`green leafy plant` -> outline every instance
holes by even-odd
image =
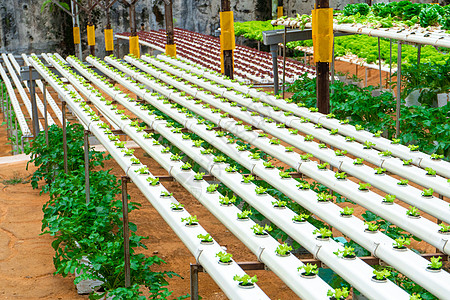
[[[356,158],[353,162],[354,165],[363,165],[363,163],[364,159],[362,158]]]
[[[377,145],[369,141],[366,141],[362,144],[364,145],[364,149],[370,149],[375,146]]]
[[[333,252],[335,255],[339,257],[350,258],[356,257],[355,249],[352,247],[348,246],[344,246],[344,248],[345,249],[341,250],[340,249],[335,252]]]
[[[231,198],[230,198],[227,196],[221,196],[219,197],[220,201],[219,201],[221,205],[228,206],[236,202],[236,197],[234,196]]]
[[[379,225],[375,223],[369,222],[365,222],[365,225],[369,226],[365,229],[368,231],[375,232],[379,229]]]
[[[285,147],[285,152],[293,152],[294,147]]]
[[[207,187],[207,191],[208,193],[212,193],[216,192],[217,188],[218,188],[218,184],[211,184]]]
[[[173,193],[170,193],[166,191],[162,191],[164,192],[161,192],[160,196],[163,197],[164,197],[168,198],[173,196]]]
[[[298,222],[306,222],[309,217],[311,216],[307,214],[299,214],[295,216],[292,219],[293,221]]]
[[[252,229],[254,234],[259,235],[267,235],[268,233],[268,232],[272,231],[272,227],[266,224],[264,227],[258,224],[256,224],[250,228]]]
[[[134,157],[132,158],[130,158],[130,161],[133,163],[131,164],[137,165],[141,163],[140,160]]]
[[[440,160],[444,158],[444,155],[432,154],[431,155],[431,159],[434,160]]]
[[[396,198],[396,196],[395,195],[387,194],[383,200],[383,202],[389,203],[393,203]]]
[[[337,300],[341,300],[345,299],[349,296],[349,292],[347,287],[342,287],[344,288],[337,288],[333,290],[328,290],[327,292],[327,296],[331,298],[329,299],[333,298]]]
[[[305,182],[301,182],[296,186],[300,188],[298,189],[305,190],[309,190],[311,188],[310,184],[309,184]]]
[[[281,142],[279,139],[273,138],[269,141],[270,144],[275,145],[279,145]]]
[[[320,192],[322,193],[317,193],[317,198],[318,202],[332,202],[333,196],[326,192]]]
[[[180,203],[171,203],[171,209],[176,211],[180,211],[184,209],[184,205]]]
[[[305,265],[301,266],[296,269],[299,271],[304,270],[304,273],[303,271],[302,275],[307,276],[313,276],[317,274],[318,274],[319,271],[317,265],[313,265],[313,264],[308,263]]]
[[[272,162],[268,161],[269,162],[263,162],[264,167],[270,169],[274,168],[275,167]]]
[[[339,213],[342,215],[349,216],[353,214],[354,210],[354,208],[351,208],[347,206],[348,207],[344,207],[342,211]]]
[[[408,166],[411,165],[412,161],[412,159],[408,159],[410,160],[403,160],[403,164],[404,166]]]
[[[436,171],[433,169],[428,167],[424,169],[427,171],[426,175],[430,176],[434,176],[436,175]]]
[[[375,174],[376,174],[380,175],[385,173],[386,171],[386,169],[384,168],[376,167],[378,168],[374,168],[375,172]]]
[[[279,256],[286,256],[290,254],[290,251],[292,251],[292,247],[286,244],[279,244],[275,251]]]
[[[192,165],[188,162],[185,163],[180,167],[181,169],[186,171],[191,169],[192,167]]]
[[[423,189],[422,194],[422,196],[427,197],[432,197],[434,192],[435,191],[431,188],[427,189]]]
[[[236,275],[233,278],[234,281],[238,281],[240,286],[252,286],[258,281],[257,276],[257,275],[252,276],[254,277],[250,277],[250,276],[246,274],[242,276]]]
[[[247,176],[243,176],[242,178],[244,183],[251,183],[251,181],[255,180],[255,179],[253,175],[249,175]]]
[[[347,152],[346,150],[338,150],[340,149],[334,151],[334,152],[336,156],[343,156],[348,153]]]
[[[280,208],[282,208],[286,207],[287,203],[286,201],[280,200],[275,200],[277,201],[272,201],[272,205],[275,207]]]
[[[329,166],[329,163],[325,162],[321,164],[319,164],[317,165],[318,169],[323,170],[324,170],[328,167],[326,166]]]
[[[147,177],[146,181],[150,183],[151,186],[155,186],[160,184],[159,179],[160,178],[157,178]]]
[[[346,172],[336,172],[335,174],[335,178],[338,179],[343,180],[347,178],[347,176]]]
[[[322,143],[320,143],[319,145],[318,143],[318,147],[321,149],[326,149],[327,148],[326,144]]]
[[[376,280],[386,280],[391,274],[391,272],[389,270],[385,269],[381,270],[374,270],[373,273],[375,276]]]
[[[403,236],[400,237],[395,239],[393,245],[394,248],[400,249],[404,249],[407,247],[404,245],[410,245],[411,242],[410,239],[407,239]]]
[[[301,154],[300,156],[302,160],[306,161],[313,157],[313,155],[309,153],[305,154]]]
[[[409,206],[409,208],[406,213],[409,216],[415,217],[419,217],[420,216],[420,212],[419,211],[416,207],[412,206]]]
[[[383,151],[378,154],[385,157],[390,157],[392,154],[392,152],[387,150],[385,151]]]
[[[281,171],[280,170],[279,174],[281,178],[285,178],[285,179],[289,178],[293,178],[292,177],[289,172]]]
[[[202,180],[204,175],[206,174],[203,172],[198,172],[194,175],[194,179],[197,180]]]
[[[225,171],[229,173],[233,173],[237,172],[237,170],[235,166],[229,166],[225,168]]]
[[[231,259],[233,255],[229,253],[226,253],[222,251],[221,251],[216,254],[216,257],[218,257],[220,262],[224,263],[228,263],[231,262]]]
[[[355,140],[355,138],[354,137],[346,136],[345,139],[346,142],[354,142]]]
[[[181,222],[185,222],[185,224],[191,226],[196,225],[198,224],[198,220],[196,215],[192,216],[190,216],[185,218],[181,218]]]
[[[243,220],[248,219],[251,214],[252,216],[252,212],[248,210],[245,210],[240,213],[237,213],[237,218]]]
[[[408,148],[411,150],[409,151],[418,151],[419,147],[418,145],[414,145],[410,144],[409,146],[408,144]]]
[[[444,223],[440,223],[439,226],[441,227],[439,231],[442,233],[445,233],[450,232],[450,225],[445,225]]]
[[[366,183],[360,182],[358,183],[359,185],[358,189],[361,191],[367,191],[371,186],[371,184],[370,183]]]
[[[213,241],[213,240],[209,233],[205,234],[199,234],[198,233],[197,238],[201,239],[201,242],[209,243]]]
[[[213,161],[216,163],[222,163],[226,161],[226,158],[222,155],[217,155],[219,156],[214,157]]]
[[[260,153],[256,153],[258,152],[254,153],[250,153],[249,156],[251,159],[258,160],[260,159]]]
[[[325,227],[323,227],[319,229],[315,229],[313,232],[313,234],[319,234],[318,238],[325,239],[327,239],[331,237],[332,235],[332,231]]]
[[[255,191],[257,195],[262,195],[267,193],[267,188],[260,186],[259,186],[255,188]]]
[[[399,185],[404,186],[408,185],[408,182],[410,182],[406,179],[403,179],[399,180],[400,181],[396,183]]]
[[[428,268],[434,270],[440,270],[442,268],[442,264],[443,264],[440,260],[443,258],[441,257],[434,257],[434,256],[430,258],[430,264],[428,264]]]

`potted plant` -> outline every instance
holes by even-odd
[[[394,201],[396,198],[396,196],[395,195],[387,194],[383,200],[382,199],[382,204],[389,205],[393,205]]]
[[[293,217],[292,220],[294,223],[299,224],[305,223],[310,216],[308,214],[304,214],[303,213],[299,214]]]
[[[230,206],[234,203],[236,202],[236,197],[234,196],[231,198],[230,198],[227,196],[221,196],[219,197],[220,201],[219,201],[221,206]]]
[[[406,251],[407,249],[408,248],[404,245],[410,245],[410,239],[407,239],[403,236],[400,237],[395,239],[393,245],[393,249],[399,251]]]
[[[245,210],[240,213],[237,213],[237,219],[240,221],[245,221],[249,220],[249,216],[252,215],[252,212],[248,210]]]
[[[272,230],[272,227],[267,225],[267,223],[264,227],[259,225],[260,224],[256,224],[250,229],[252,229],[254,234],[258,237],[267,237],[269,232]]]
[[[387,282],[387,278],[391,275],[391,272],[386,269],[382,269],[384,270],[374,270],[373,272],[374,276],[372,278],[373,281],[376,282],[382,283]]]
[[[305,190],[305,191],[310,189],[310,184],[309,184],[306,182],[301,182],[296,186],[300,189],[298,190]]]
[[[341,250],[340,249],[335,252],[333,252],[336,256],[345,259],[352,260],[356,259],[356,255],[354,251],[355,249],[352,247],[348,246],[344,246],[344,248],[345,249]]]
[[[430,259],[431,263],[427,266],[426,270],[432,272],[440,272],[442,268],[442,263],[440,260],[443,258],[439,256],[440,257],[431,257]]]
[[[327,162],[323,162],[325,163],[319,164],[317,166],[319,170],[326,170],[327,168],[328,165],[329,167],[329,163]]]
[[[306,142],[310,142],[314,140],[314,137],[311,135],[307,135],[304,137],[304,141]]]
[[[319,203],[327,203],[332,202],[333,196],[326,192],[320,192],[322,193],[317,193],[317,199]]]
[[[255,189],[256,194],[259,196],[263,196],[267,195],[267,188],[265,188],[261,186],[257,186]]]
[[[365,183],[359,182],[359,185],[358,190],[364,192],[368,192],[370,187],[371,187],[371,184],[369,183]]]
[[[427,197],[428,198],[433,197],[434,190],[431,188],[427,189],[424,189],[421,194],[422,194],[423,197]]]
[[[418,219],[420,218],[420,214],[419,210],[415,207],[413,206],[409,206],[409,208],[406,213],[409,218]]]
[[[449,235],[450,233],[450,225],[446,225],[443,223],[441,223],[439,224],[441,228],[437,231],[441,234]]]
[[[344,180],[342,181],[346,180],[347,176],[346,172],[336,172],[335,174],[335,178],[338,180]]]
[[[317,275],[319,270],[316,268],[318,268],[317,265],[312,265],[314,264],[306,263],[308,264],[298,267],[297,270],[299,271],[303,270],[305,272],[300,273],[300,277],[301,276],[308,279],[316,278]]]
[[[251,182],[251,181],[255,180],[254,176],[253,175],[249,175],[247,176],[243,176],[242,179],[244,179],[240,182],[243,184],[250,184]]]
[[[231,259],[233,255],[230,253],[226,253],[222,251],[221,251],[216,254],[216,255],[219,259],[218,263],[222,265],[229,265],[233,262],[232,261]]]
[[[354,165],[358,166],[362,166],[363,164],[364,159],[362,158],[356,158],[353,162]]]
[[[167,191],[163,191],[162,193],[161,191],[160,197],[165,198],[169,198],[173,196],[173,193],[168,193]]]
[[[285,209],[287,204],[287,202],[285,201],[277,200],[272,202],[273,207],[279,209]]]
[[[290,256],[291,254],[292,247],[286,244],[279,244],[275,251],[277,256],[284,257]]]
[[[436,175],[436,171],[431,168],[428,167],[424,169],[427,171],[426,175],[428,176],[435,177]]]
[[[368,226],[365,230],[365,232],[370,233],[377,233],[378,231],[379,226],[377,224],[370,222],[365,222],[364,224]]]
[[[354,213],[354,208],[351,208],[347,206],[348,207],[344,207],[342,211],[340,211],[340,216],[343,217],[348,218],[352,217],[353,211]]]
[[[197,237],[198,238],[202,241],[199,242],[204,245],[210,245],[214,243],[212,238],[209,233],[205,234],[198,234]]]
[[[263,162],[264,167],[270,169],[272,169],[276,167],[272,164],[273,163],[269,161],[267,162]]]
[[[146,181],[149,182],[150,187],[151,186],[156,186],[160,184],[159,179],[160,178],[157,178],[147,177]]]
[[[347,287],[342,287],[344,288],[337,288],[333,290],[328,290],[327,295],[328,296],[330,300],[344,300],[349,296],[349,292]]]
[[[244,276],[235,275],[233,278],[234,281],[238,281],[239,282],[238,285],[239,287],[247,289],[254,288],[255,284],[258,280],[256,275],[252,277],[251,277],[247,274],[243,275]]]
[[[378,167],[373,170],[375,170],[375,174],[378,175],[384,175],[386,171],[386,170],[387,169]]]
[[[171,210],[175,212],[182,212],[184,209],[184,205],[180,203],[171,203]]]
[[[198,226],[198,220],[196,215],[192,216],[191,216],[184,218],[181,219],[182,222],[185,222],[185,226],[190,227],[194,227]]]
[[[313,234],[318,234],[320,235],[316,236],[316,239],[322,241],[329,241],[329,240],[332,235],[332,231],[325,227],[323,227],[319,229],[315,229],[313,232]]]

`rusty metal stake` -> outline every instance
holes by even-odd
[[[84,150],[85,170],[85,186],[86,200],[86,204],[89,204],[90,200],[90,192],[89,163],[89,132],[88,130],[84,130]]]
[[[197,300],[199,299],[198,290],[198,279],[199,265],[190,263],[190,288],[191,300]]]
[[[64,160],[64,171],[67,175],[68,173],[68,158],[67,141],[66,114],[66,103],[63,99],[62,104],[62,116],[63,122],[62,126],[63,132],[63,142]]]
[[[126,176],[121,176],[122,184],[122,200],[123,222],[123,228],[124,248],[124,252],[125,284],[125,288],[129,287],[131,283],[130,264],[130,255],[129,234],[129,230],[128,207],[128,202],[127,183],[130,177]]]
[[[47,106],[47,84],[45,81],[43,84],[43,94],[44,110],[45,128],[44,126],[45,131],[45,135],[46,143],[47,147],[49,144],[48,127],[48,123]]]

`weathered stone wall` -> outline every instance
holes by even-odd
[[[11,52],[16,54],[49,51],[56,51],[63,54],[73,53],[72,34],[72,18],[57,7],[52,12],[47,8],[41,14],[41,4],[44,0],[0,0],[0,52]],[[220,0],[173,0],[173,10],[175,22],[175,26],[206,34],[212,34],[219,25]],[[235,21],[266,20],[271,17],[271,0],[231,0]],[[139,0],[136,9],[138,29],[142,23],[146,30],[164,28],[164,0]],[[115,32],[129,31],[129,11],[120,3],[116,3],[111,9],[111,22]],[[284,0],[285,12],[290,16],[297,14],[310,13],[315,1],[311,0]],[[96,33],[99,55],[103,55],[104,41],[102,32],[106,24],[105,12],[100,9],[95,9],[92,14],[94,23],[96,27]],[[341,9],[348,3],[364,2],[364,0],[338,0],[329,2],[336,9]],[[82,12],[81,17],[82,40],[87,55],[86,38],[86,14]],[[386,2],[389,0],[376,0],[373,2]],[[423,2],[430,0],[417,0]],[[69,4],[69,0],[63,0]]]

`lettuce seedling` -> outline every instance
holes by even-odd
[[[240,213],[237,213],[237,218],[242,220],[247,219],[248,219],[251,214],[252,216],[252,212],[248,210],[245,210]]]
[[[439,256],[440,257],[431,257],[430,259],[431,263],[429,265],[428,263],[428,268],[434,270],[440,270],[442,268],[442,264],[443,264],[440,260],[443,258]]]
[[[218,184],[212,184],[207,187],[207,191],[208,193],[212,193],[216,192],[217,188],[218,188]]]
[[[409,216],[415,217],[419,217],[420,216],[420,212],[419,211],[416,207],[412,206],[409,206],[409,208],[406,213]]]
[[[307,276],[312,276],[318,274],[319,271],[317,265],[313,265],[313,264],[308,263],[305,265],[301,266],[296,269],[299,271],[304,270],[304,273],[303,271],[302,275]]]
[[[256,275],[252,277],[250,277],[250,276],[246,274],[242,276],[236,275],[233,278],[234,281],[238,281],[240,286],[253,286],[258,280]]]
[[[373,273],[374,274],[376,279],[379,280],[386,280],[391,274],[391,272],[386,269],[378,271],[379,270],[374,270]]]
[[[345,206],[341,212],[340,210],[340,214],[342,215],[349,216],[353,214],[354,210],[354,208],[346,207]]]
[[[242,178],[244,183],[249,183],[254,180],[255,180],[255,179],[253,175],[249,175],[247,176],[243,176]]]
[[[333,290],[328,290],[327,292],[327,296],[331,298],[335,298],[337,300],[341,300],[345,299],[349,296],[349,292],[347,287],[342,287],[344,288],[337,288]]]
[[[292,247],[286,244],[279,244],[275,251],[278,255],[283,256],[289,255],[292,250]]]
[[[218,257],[220,262],[224,263],[228,263],[230,262],[233,255],[230,253],[226,253],[222,251],[216,254],[216,257]]]
[[[315,229],[313,232],[313,234],[319,234],[318,238],[326,239],[331,237],[332,235],[332,231],[325,227],[323,227],[319,229]]]
[[[306,220],[311,216],[307,214],[299,214],[295,216],[292,219],[292,221],[299,222],[306,222]]]
[[[267,188],[266,188],[259,186],[255,188],[255,190],[256,194],[261,195],[266,194]]]
[[[266,224],[264,227],[258,224],[256,224],[250,229],[252,229],[254,234],[259,235],[267,235],[268,233],[268,232],[272,231],[272,227]]]
[[[197,238],[201,239],[201,242],[212,242],[213,240],[209,233],[207,234],[199,234],[198,233]]]

